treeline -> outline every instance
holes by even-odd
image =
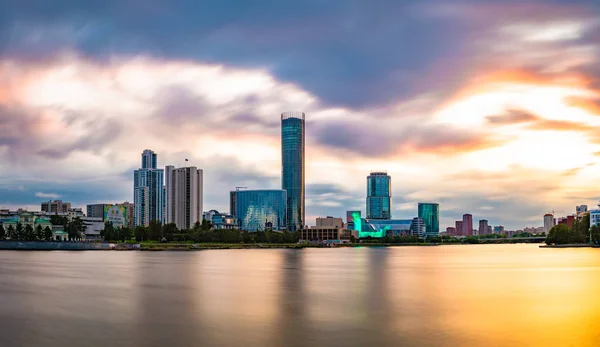
[[[43,228],[39,224],[35,229],[30,225],[23,226],[21,223],[17,223],[15,228],[13,225],[9,225],[7,229],[0,225],[0,239],[5,240],[7,239],[21,241],[33,241],[52,240],[52,230],[48,227]]]
[[[148,241],[163,242],[179,242],[212,243],[295,243],[299,241],[299,234],[296,232],[278,232],[268,231],[246,232],[235,229],[212,229],[212,224],[206,220],[201,223],[196,223],[193,228],[184,230],[178,229],[174,223],[164,224],[153,220],[148,226],[138,226],[132,230],[128,228],[115,228],[110,222],[106,222],[104,230],[101,233],[105,241],[119,241],[123,242],[129,240],[133,237],[138,242]]]
[[[590,217],[588,215],[580,220],[576,220],[570,229],[566,224],[560,224],[553,226],[551,230],[550,230],[546,239],[546,244],[550,245],[573,244],[582,244],[591,242],[595,244],[600,244],[600,230],[595,224],[591,228],[589,227],[590,221]]]
[[[39,224],[34,228],[31,224],[24,225],[20,222],[15,225],[17,226],[9,225],[6,229],[0,224],[0,240],[35,241],[48,241],[52,239],[52,229],[47,226],[44,228]],[[66,217],[58,216],[53,216],[51,217],[59,217],[50,220],[53,225],[59,225],[63,226],[64,231],[68,233],[69,240],[80,240],[85,230],[85,225],[80,218],[73,218],[70,222]]]

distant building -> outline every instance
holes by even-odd
[[[189,230],[198,222],[202,222],[203,200],[203,171],[194,167],[175,168],[174,166],[166,166],[165,171],[165,223],[175,223],[178,229],[185,230]]]
[[[83,217],[82,221],[86,228],[84,232],[83,238],[86,240],[101,240],[102,238],[101,233],[105,226],[104,219],[99,217]]]
[[[230,191],[230,209],[229,211],[232,217],[236,219],[237,201],[236,191]]]
[[[503,234],[505,230],[504,227],[505,226],[494,226],[494,234]]]
[[[44,230],[47,226],[52,230],[52,225],[49,218],[50,217],[40,216],[32,212],[22,211],[18,211],[20,212],[11,213],[10,216],[6,216],[3,214],[2,222],[2,226],[6,232],[11,226],[15,229],[19,223],[25,228],[28,224],[35,230],[40,225]]]
[[[480,236],[487,235],[488,233],[488,220],[482,219],[483,220],[479,220],[479,224],[478,233]]]
[[[418,218],[422,218],[426,230],[427,236],[432,237],[438,236],[439,232],[439,204],[435,203],[418,203]]]
[[[350,230],[356,230],[355,225],[355,221],[354,223],[355,217],[360,220],[361,218],[361,211],[347,211],[346,213],[346,217],[347,229]]]
[[[392,202],[391,193],[391,177],[385,172],[371,172],[367,179],[367,196],[366,201],[367,219],[391,219],[391,206]]]
[[[286,190],[286,221],[288,230],[293,231],[302,229],[306,223],[305,216],[305,114],[302,112],[283,112],[281,115],[281,137],[282,159],[282,190]],[[237,215],[238,218],[245,218],[245,217]]]
[[[241,230],[253,232],[258,231],[263,231],[268,229],[277,230],[282,230],[286,228],[286,212],[287,192],[284,190],[245,190],[236,192],[237,202],[237,209],[236,213],[238,225]]]
[[[462,224],[463,230],[463,235],[469,236],[473,236],[473,222],[472,215],[470,214],[464,214],[463,217],[463,226]]]
[[[336,218],[329,216],[325,217],[327,218],[316,218],[316,226],[319,227],[328,227],[343,228],[344,226],[343,219],[341,218]]]
[[[418,217],[414,217],[412,221],[410,228],[410,231],[411,235],[415,235],[420,237],[429,236],[431,235],[426,232],[426,226],[423,219]]]
[[[235,229],[237,226],[235,218],[231,214],[221,213],[216,210],[212,210],[203,213],[203,220],[209,221],[214,229]]]
[[[127,227],[131,229],[135,228],[134,227],[134,215],[135,211],[134,204],[126,201],[127,202],[120,203],[115,205],[125,209],[125,213],[127,222]]]
[[[86,206],[86,215],[87,217],[98,218],[104,218],[104,214],[105,208],[108,204],[90,204]]]
[[[588,210],[588,206],[586,205],[578,205],[580,206],[576,206],[576,213],[577,215],[581,213],[589,211]]]
[[[600,227],[600,203],[598,204],[599,208],[599,209],[591,210],[589,211],[590,217],[590,228],[594,225],[595,225]]]
[[[454,236],[456,236],[456,228],[454,227],[447,227],[446,229],[446,233],[449,235]]]
[[[555,220],[553,214],[547,213],[549,214],[545,214],[543,218],[544,227],[544,231],[547,233],[549,232],[551,228],[555,225]]]
[[[300,239],[302,240],[315,242],[328,241],[335,241],[340,242],[343,240],[350,241],[352,235],[356,235],[356,232],[354,232],[347,230],[342,227],[328,226],[314,226],[316,227],[305,228],[300,230]]]
[[[163,211],[164,205],[164,170],[156,168],[157,163],[156,154],[149,150],[145,150],[142,154],[142,167],[134,172],[134,226],[138,225],[147,226],[153,220],[164,222],[164,217]]]
[[[461,220],[459,221],[455,221],[455,224],[456,236],[464,236],[463,231],[463,221]]]
[[[50,214],[54,214],[67,213],[70,208],[71,210],[71,203],[65,202],[61,200],[53,200],[55,201],[42,202],[41,205],[41,210],[42,212],[46,212]]]

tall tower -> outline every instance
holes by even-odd
[[[134,226],[140,225],[147,226],[153,220],[163,223],[164,192],[163,194],[164,174],[164,170],[156,168],[156,154],[150,150],[145,150],[142,154],[142,167],[134,172]]]
[[[435,237],[439,235],[439,204],[435,203],[418,203],[418,217],[423,219],[425,226],[425,232],[428,237]],[[456,234],[460,236],[460,231],[456,225]]]
[[[197,222],[202,222],[203,196],[203,171],[194,167],[175,168],[172,166],[166,166],[166,173],[165,191],[166,199],[165,223],[175,223],[178,229],[191,229]]]
[[[468,236],[473,236],[473,222],[472,215],[470,214],[464,214],[463,217],[463,235]]]
[[[367,208],[367,219],[391,219],[391,177],[385,172],[372,172],[367,178],[367,196],[366,200]]]
[[[305,223],[305,114],[302,112],[285,112],[281,114],[282,136],[282,189],[287,191],[287,210],[286,214],[287,226],[289,231],[295,231],[301,229]]]

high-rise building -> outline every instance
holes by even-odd
[[[418,217],[423,219],[425,226],[425,232],[428,237],[435,237],[439,235],[439,204],[435,203],[418,203]]]
[[[269,230],[282,230],[290,223],[286,223],[286,204],[288,200],[286,190],[241,190],[236,192],[237,204],[237,209],[236,213],[238,222],[238,227],[242,230],[251,232]]]
[[[367,219],[391,219],[391,177],[385,172],[371,172],[367,179],[367,192],[366,205]]]
[[[548,213],[546,214],[545,214],[543,218],[544,226],[544,230],[546,233],[546,235],[555,224],[555,220],[553,214]]]
[[[134,226],[140,225],[147,226],[153,220],[163,222],[164,194],[164,169],[156,169],[156,154],[149,150],[145,150],[142,155],[142,168],[134,171]]]
[[[237,202],[237,198],[236,191],[230,191],[230,215],[234,218],[236,218]]]
[[[463,235],[468,236],[473,236],[473,226],[472,215],[470,214],[464,214],[463,217]]]
[[[105,205],[106,206],[108,205],[106,204],[90,204],[86,206],[86,216],[92,218],[104,218]]]
[[[65,202],[61,200],[53,200],[55,201],[42,202],[41,205],[41,211],[53,214],[60,213],[67,213],[70,208],[71,210],[71,203]]]
[[[480,220],[479,219],[479,224],[478,233],[480,236],[488,234],[488,221],[484,219]]]
[[[165,208],[165,223],[175,223],[178,229],[191,229],[195,223],[202,221],[203,201],[203,171],[194,167],[175,168],[174,166],[166,166],[165,171],[166,182],[165,183]]]
[[[455,221],[455,225],[456,235],[459,236],[464,236],[463,231],[463,221],[461,220],[459,221]]]
[[[157,157],[156,153],[151,150],[147,149],[143,151],[142,156],[142,164],[141,168],[144,169],[157,169]]]
[[[287,192],[287,210],[286,214],[287,224],[287,229],[291,231],[302,229],[305,224],[305,114],[302,112],[285,112],[281,114],[282,148],[282,189]]]

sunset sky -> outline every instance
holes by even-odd
[[[0,6],[0,207],[38,210],[40,201],[59,198],[82,208],[88,203],[133,201],[132,171],[140,166],[140,153],[147,148],[157,151],[159,166],[192,164],[204,169],[204,209],[228,210],[228,191],[236,187],[281,188],[280,112],[297,109],[306,113],[306,161],[307,221],[312,225],[316,216],[343,216],[348,209],[365,210],[366,177],[371,170],[386,170],[392,177],[394,218],[414,218],[418,202],[440,202],[442,230],[466,213],[510,229],[542,225],[542,215],[554,209],[558,216],[574,213],[576,204],[596,205],[600,194],[600,1],[447,1],[351,0],[257,1],[29,0],[4,0]]]

